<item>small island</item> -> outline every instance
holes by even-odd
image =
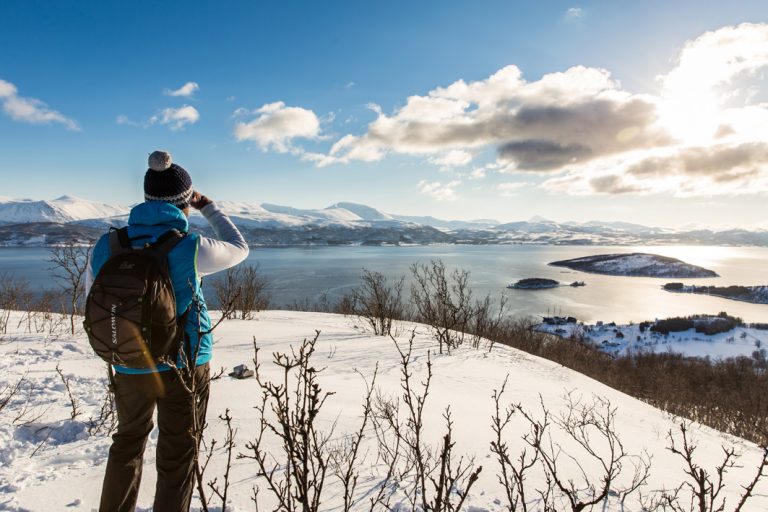
[[[686,285],[682,283],[675,282],[671,283],[667,283],[662,287],[666,291],[680,293],[690,293],[708,295],[734,300],[758,304],[768,304],[768,285],[756,286],[740,286],[736,285],[726,286],[708,286]]]
[[[653,254],[643,253],[630,253],[628,254],[604,254],[552,262],[548,265],[563,267],[584,272],[607,275],[639,277],[680,278],[698,278],[719,277],[717,273],[711,270],[684,262],[675,258]]]
[[[560,286],[559,282],[555,280],[543,278],[526,278],[520,280],[515,283],[509,284],[506,288],[517,289],[541,289],[554,288]]]

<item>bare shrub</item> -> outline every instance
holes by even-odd
[[[334,474],[341,483],[343,488],[343,499],[342,510],[348,512],[356,503],[354,496],[359,477],[359,467],[365,457],[360,454],[361,446],[369,420],[372,414],[373,402],[372,398],[378,373],[378,364],[377,364],[370,384],[358,370],[366,385],[366,393],[363,404],[362,420],[358,429],[355,433],[343,436],[330,450],[330,459]]]
[[[237,429],[233,428],[232,423],[233,418],[230,414],[230,410],[228,408],[223,415],[219,415],[219,419],[225,422],[226,426],[226,435],[223,446],[227,457],[224,474],[220,485],[218,482],[218,477],[214,478],[207,483],[213,494],[219,498],[221,502],[221,512],[226,512],[227,508],[227,497],[230,484],[230,474],[232,462],[232,456],[235,445],[235,438],[237,433]],[[209,456],[201,470],[201,477],[210,460],[210,456],[213,452],[216,442],[212,442],[210,447]]]
[[[355,301],[354,297],[352,293],[345,293],[334,303],[332,307],[331,312],[338,314],[348,315],[352,315],[356,314],[355,307]]]
[[[63,372],[60,367],[58,362],[55,369],[61,380],[64,386],[67,393],[68,398],[70,407],[70,416],[72,420],[73,420],[83,412],[80,409],[80,404],[78,399],[73,393],[70,383],[70,379],[64,376]]]
[[[212,284],[218,304],[218,308],[222,311],[222,318],[228,319],[235,317],[234,304],[235,298],[239,292],[239,286],[235,278],[236,274],[235,268],[229,268],[218,278],[213,280]],[[232,304],[233,308],[225,310],[225,304]]]
[[[26,381],[26,377],[22,375],[15,383],[4,385],[0,392],[0,414],[10,404],[12,400],[20,394],[22,388]]]
[[[413,343],[416,332],[412,332],[405,351],[392,336],[400,357],[401,396],[404,412],[401,413],[400,402],[381,398],[377,400],[375,416],[380,455],[388,464],[412,509],[436,511],[459,511],[482,470],[482,465],[474,469],[474,460],[462,457],[456,458],[453,453],[455,443],[452,436],[452,422],[450,408],[446,409],[443,415],[446,425],[446,431],[439,446],[432,447],[425,440],[424,411],[433,375],[431,357],[427,354],[426,375],[418,388],[414,383],[414,375],[411,367]]]
[[[70,317],[70,326],[71,334],[75,334],[75,316],[80,313],[80,308],[84,293],[85,279],[89,256],[92,246],[87,247],[76,245],[73,240],[64,245],[51,248],[49,261],[53,266],[54,277],[59,283],[68,299],[68,310]]]
[[[348,292],[335,299],[329,296],[328,292],[323,292],[314,301],[307,297],[300,299],[295,299],[290,304],[286,304],[284,308],[291,311],[310,312],[320,312],[341,314],[348,315],[356,315],[355,304],[355,300],[352,292]]]
[[[97,416],[90,416],[86,423],[89,435],[93,436],[101,434],[109,435],[116,430],[118,420],[115,405],[114,394],[109,386],[105,386],[105,391],[102,399],[102,403]]]
[[[469,271],[456,269],[447,277],[444,263],[440,260],[431,260],[429,264],[413,264],[410,268],[414,281],[411,287],[411,301],[415,309],[416,321],[424,323],[430,327],[439,344],[439,351],[442,355],[444,345],[448,353],[463,342],[472,312],[472,294],[468,285]]]
[[[480,342],[484,339],[488,340],[488,347],[489,351],[492,349],[495,338],[505,318],[508,298],[501,294],[498,305],[497,306],[488,294],[484,299],[476,301],[470,313],[467,328],[470,335],[470,345],[475,349],[479,348]]]
[[[304,298],[300,300],[296,299],[291,303],[285,305],[285,309],[290,311],[305,312],[315,311],[320,312],[325,312],[321,309],[321,305],[316,301],[314,304],[308,297],[304,297]]]
[[[533,448],[530,452],[524,448],[513,460],[508,445],[504,439],[505,430],[509,425],[516,411],[519,406],[509,405],[502,410],[501,400],[508,381],[508,375],[499,390],[494,390],[492,396],[495,407],[492,419],[492,428],[494,437],[491,443],[491,452],[495,455],[500,467],[500,473],[496,475],[505,492],[507,510],[511,512],[518,510],[528,511],[525,480],[528,473],[537,463],[539,456],[539,451]],[[532,422],[530,426],[531,431],[523,436],[533,447],[541,442],[541,434],[538,423]]]
[[[36,299],[31,292],[26,296],[25,305],[17,327],[21,328],[23,324],[27,333],[43,334],[51,336],[60,332],[69,319],[66,313],[66,307],[63,303],[63,291],[55,289],[53,290],[44,290]]]
[[[253,319],[256,312],[267,309],[270,301],[268,292],[269,282],[260,270],[260,265],[240,265],[227,269],[223,276],[212,282],[224,318],[238,318],[246,320]]]
[[[482,470],[482,466],[474,467],[474,459],[465,460],[462,455],[456,462],[453,453],[454,443],[452,435],[452,428],[453,424],[449,406],[443,414],[446,424],[446,432],[443,437],[441,446],[437,456],[437,473],[436,477],[431,474],[429,478],[434,488],[434,492],[426,510],[443,511],[460,511],[472,488]]]
[[[254,340],[254,355],[255,376],[263,391],[261,402],[256,407],[259,412],[260,420],[256,438],[246,444],[247,453],[239,453],[236,458],[255,460],[259,473],[264,476],[270,491],[277,498],[280,510],[301,510],[305,512],[316,512],[319,508],[329,464],[328,442],[333,432],[322,433],[317,423],[317,417],[326,400],[332,393],[323,391],[318,382],[318,372],[310,363],[320,331],[316,331],[316,336],[312,340],[305,339],[297,351],[293,349],[290,354],[273,353],[273,363],[282,369],[282,379],[279,383],[265,380],[260,371],[259,350]],[[277,436],[281,442],[285,458],[282,463],[266,452],[263,446],[265,434]],[[270,410],[276,418],[271,419]]]
[[[546,480],[545,488],[534,490],[544,510],[570,510],[574,512],[591,509],[599,503],[606,502],[612,495],[623,507],[627,498],[636,493],[647,481],[650,471],[651,462],[648,454],[634,455],[627,453],[616,431],[615,421],[616,409],[608,400],[595,396],[591,402],[586,402],[570,393],[566,396],[567,406],[566,413],[555,419],[541,399],[541,413],[539,419],[517,404],[500,419],[499,427],[504,427],[513,414],[519,413],[529,425],[529,431],[522,438],[534,453],[531,457],[538,459]],[[526,459],[523,452],[517,466],[511,463],[499,440],[495,452],[498,458],[503,455],[501,480],[510,481],[515,487],[515,491],[507,496],[510,503],[523,505],[525,494],[524,481],[515,478],[516,471],[531,469],[531,458]],[[577,448],[578,453],[569,453],[556,439],[564,439]],[[564,458],[577,469],[570,471],[560,463]],[[584,468],[587,464],[600,470],[592,473]],[[555,435],[551,432],[554,425],[560,431]],[[511,471],[513,475],[505,477],[505,471]],[[628,478],[626,470],[632,468]]]
[[[46,411],[46,407],[37,406],[34,395],[34,385],[27,377],[26,373],[16,380],[4,385],[0,389],[0,419],[7,420],[11,425],[18,426],[29,425],[39,421]]]
[[[721,494],[725,486],[725,476],[728,471],[736,466],[739,456],[733,447],[722,447],[723,452],[721,462],[717,464],[712,472],[706,470],[696,461],[694,456],[697,446],[690,437],[687,425],[683,422],[679,426],[679,437],[670,430],[668,434],[669,444],[668,449],[684,461],[686,480],[671,492],[665,493],[663,503],[665,507],[677,512],[722,512],[726,510],[726,499]],[[740,512],[751,497],[757,484],[765,477],[768,470],[768,443],[761,445],[762,456],[753,479],[746,485],[742,486],[743,492],[739,500],[731,510],[735,512]],[[688,503],[683,502],[680,494],[683,489],[687,489],[691,495]]]
[[[29,285],[26,280],[18,279],[8,273],[4,272],[0,274],[0,334],[6,334],[9,324],[11,313],[14,311],[24,309],[30,298]]]
[[[385,276],[378,272],[363,269],[359,287],[355,288],[352,293],[353,300],[351,309],[370,326],[375,335],[384,336],[392,334],[392,327],[395,320],[402,318],[405,309],[402,299],[402,294],[405,278],[403,277],[390,284]]]

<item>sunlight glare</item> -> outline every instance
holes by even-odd
[[[701,144],[712,140],[717,132],[721,118],[721,98],[715,89],[716,83],[711,75],[711,66],[707,58],[706,52],[699,52],[693,56],[689,54],[684,65],[674,70],[664,78],[660,109],[661,121],[674,137],[685,143],[694,144]]]
[[[701,86],[697,85],[692,76],[690,88],[680,83],[680,87],[663,94],[660,112],[662,123],[671,133],[674,137],[685,143],[694,144],[701,144],[712,140],[717,132],[721,113],[717,96],[712,90],[704,90]]]

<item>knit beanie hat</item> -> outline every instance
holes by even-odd
[[[176,164],[172,163],[172,157],[168,152],[160,151],[154,151],[149,157],[148,162],[149,168],[145,174],[144,181],[144,191],[145,201],[164,201],[183,209],[189,206],[193,191],[191,177],[183,168]]]

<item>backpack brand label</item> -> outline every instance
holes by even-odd
[[[130,263],[126,261],[124,261],[119,265],[118,269],[121,270],[130,270],[134,268],[135,267],[135,263]]]
[[[111,331],[111,337],[113,345],[117,345],[117,314],[116,316],[117,308],[117,304],[113,303],[110,309]]]

